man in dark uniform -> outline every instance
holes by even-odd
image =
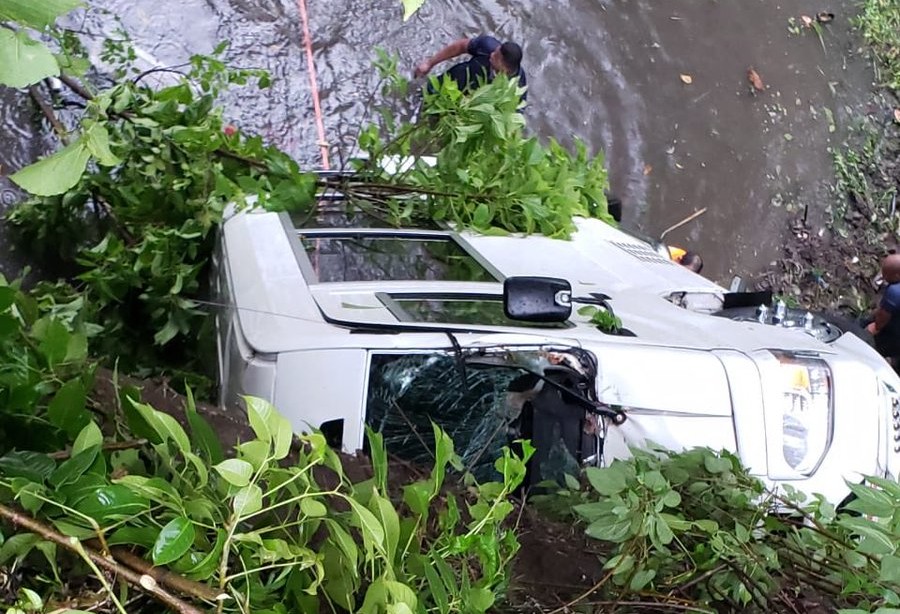
[[[496,38],[486,35],[481,35],[471,39],[465,38],[453,42],[434,55],[420,62],[414,69],[415,78],[427,75],[433,67],[441,62],[466,54],[471,56],[469,60],[456,64],[440,76],[440,78],[448,77],[454,80],[461,91],[470,91],[476,89],[482,82],[490,83],[498,73],[505,73],[512,79],[517,77],[519,88],[527,85],[525,71],[521,66],[522,50],[518,44],[508,41],[501,44]],[[526,100],[526,94],[522,93],[522,102]]]
[[[891,254],[882,261],[881,273],[883,281],[887,284],[878,307],[873,314],[873,321],[865,328],[874,336],[876,349],[896,366],[897,360],[900,356],[900,254]]]

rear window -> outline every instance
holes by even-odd
[[[300,239],[310,261],[316,280],[320,282],[383,281],[447,281],[492,282],[500,281],[499,275],[494,274],[482,263],[449,236],[381,235],[349,234],[345,235],[301,233]]]

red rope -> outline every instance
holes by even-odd
[[[309,29],[309,23],[306,5],[306,0],[297,0],[301,16],[305,50],[306,52],[310,84],[312,93],[313,104],[318,138],[318,145],[320,149],[322,161],[322,166],[325,171],[330,169],[328,144],[326,140],[324,124],[322,115],[318,89],[317,84],[317,75],[313,58],[312,41]]]

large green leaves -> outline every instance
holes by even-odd
[[[81,0],[0,0],[0,21],[13,21],[38,30],[42,30],[54,23],[57,18],[84,4]]]
[[[45,45],[32,39],[26,34],[20,31],[16,32],[0,27],[0,84],[18,88],[24,87],[38,82],[45,78],[59,74],[59,67],[53,55]]]
[[[55,153],[11,175],[10,179],[26,191],[39,196],[51,196],[63,193],[75,186],[82,177],[91,154],[85,139],[82,137]]]

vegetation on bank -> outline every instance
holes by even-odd
[[[835,177],[832,202],[827,205],[826,234],[807,223],[806,215],[793,225],[793,238],[787,242],[786,251],[775,270],[766,272],[764,284],[784,295],[793,296],[802,304],[821,310],[840,310],[855,316],[870,314],[876,299],[876,289],[871,282],[879,271],[881,258],[889,251],[900,249],[900,216],[896,205],[900,196],[900,55],[900,4],[892,0],[864,0],[853,22],[872,55],[876,89],[869,104],[870,111],[860,116],[852,126],[847,142],[833,150]]]
[[[231,70],[217,57],[196,57],[187,75],[159,91],[146,87],[142,75],[103,91],[89,91],[71,78],[85,64],[70,36],[44,28],[75,4],[68,0],[44,0],[39,16],[19,0],[0,0],[0,18],[13,25],[15,43],[40,61],[0,65],[0,81],[19,87],[61,71],[86,102],[86,110],[69,129],[55,118],[63,149],[14,177],[36,196],[13,212],[12,222],[68,279],[27,292],[0,282],[0,601],[12,612],[232,612],[351,611],[363,614],[475,613],[508,608],[509,562],[518,549],[515,489],[522,481],[530,449],[524,442],[522,459],[506,451],[495,466],[501,481],[483,484],[450,471],[460,469],[449,437],[437,431],[434,467],[397,477],[378,436],[370,433],[371,477],[355,480],[342,460],[315,434],[296,439],[274,407],[248,399],[249,436],[234,448],[222,444],[188,397],[180,422],[142,402],[140,391],[122,385],[112,399],[96,395],[96,357],[129,371],[142,367],[193,370],[208,317],[201,303],[215,228],[227,204],[255,194],[268,209],[311,213],[315,188],[330,187],[257,138],[224,128],[215,98],[224,86],[267,83],[263,73]],[[853,490],[859,499],[840,512],[821,500],[769,493],[728,454],[696,449],[682,454],[647,452],[550,489],[539,506],[583,526],[590,538],[603,543],[594,562],[604,569],[600,583],[576,592],[562,610],[617,605],[632,611],[796,610],[811,593],[832,608],[888,612],[900,606],[900,490],[895,482],[875,479]],[[524,137],[515,85],[502,81],[465,98],[449,85],[425,96],[422,121],[399,123],[387,112],[359,139],[370,160],[428,151],[437,161],[388,178],[364,162],[358,169],[369,181],[343,184],[360,206],[399,225],[420,215],[488,232],[538,232],[564,238],[575,214],[605,218],[603,159]],[[387,86],[405,88],[388,59],[383,60]],[[57,41],[44,45],[26,32],[35,27]]]

